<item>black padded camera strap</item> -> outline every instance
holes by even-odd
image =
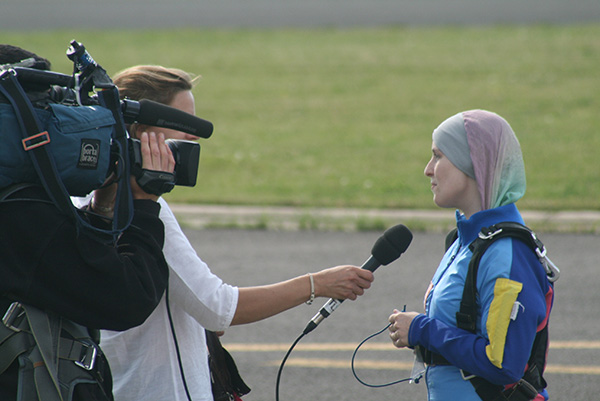
[[[118,232],[127,228],[131,223],[133,216],[133,199],[131,191],[129,177],[131,172],[129,158],[127,134],[122,114],[120,111],[120,102],[118,90],[115,86],[101,90],[98,94],[101,105],[111,111],[116,122],[113,128],[113,142],[117,145],[119,149],[122,166],[121,182],[118,187],[116,197],[113,224],[113,229]]]

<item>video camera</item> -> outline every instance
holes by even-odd
[[[37,99],[33,106],[56,109],[60,105],[69,107],[102,106],[97,91],[115,87],[112,81],[103,69],[93,59],[80,43],[73,41],[66,55],[74,62],[74,72],[72,76],[54,72],[24,67],[12,67],[20,83],[34,83],[38,85],[48,85],[50,89],[46,98]],[[203,138],[209,138],[213,131],[213,126],[210,122],[180,110],[146,99],[138,100],[120,99],[119,112],[125,124],[138,123],[178,130]],[[200,145],[196,142],[181,140],[168,140],[167,142],[176,162],[174,179],[160,183],[146,177],[152,174],[143,170],[141,166],[141,155],[138,140],[128,137],[128,146],[131,163],[131,172],[137,179],[144,190],[159,195],[172,189],[174,185],[194,186],[196,182],[200,152]],[[119,157],[115,141],[111,140],[111,158]],[[82,190],[75,188],[68,188],[71,195],[81,195]],[[59,154],[71,154],[63,149],[53,153],[57,158]],[[64,109],[63,113],[69,114],[74,109]],[[96,129],[91,120],[88,129]],[[100,114],[97,107],[91,114]],[[148,181],[153,181],[155,185],[148,187]],[[80,156],[84,157],[84,150],[80,148]],[[90,188],[86,186],[85,191],[89,192]],[[71,177],[65,177],[68,183]],[[79,129],[85,130],[85,125]],[[147,187],[142,186],[142,181]],[[111,161],[110,166],[115,165]]]
[[[176,185],[194,186],[196,182],[200,150],[200,144],[191,141],[175,140],[166,141],[176,161],[175,174],[159,172],[143,169],[139,142],[129,136],[126,124],[137,123],[173,129],[191,134],[201,138],[209,138],[213,131],[212,123],[177,109],[145,99],[137,101],[119,98],[118,90],[104,69],[94,61],[83,45],[73,39],[66,54],[73,62],[73,75],[67,75],[37,68],[33,59],[10,65],[0,65],[0,132],[2,139],[0,150],[0,188],[26,183],[42,184],[53,202],[62,210],[73,215],[86,228],[88,223],[82,222],[69,197],[86,195],[102,186],[108,176],[115,172],[119,180],[113,228],[109,233],[114,236],[128,226],[132,217],[132,198],[128,176],[134,175],[139,184],[146,192],[158,195],[168,192]],[[42,92],[25,92],[22,87],[49,88]]]

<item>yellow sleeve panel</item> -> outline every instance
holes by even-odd
[[[501,369],[503,360],[504,349],[508,328],[511,318],[511,314],[519,293],[522,291],[523,284],[506,278],[500,278],[496,280],[494,291],[494,298],[490,306],[486,326],[489,339],[489,344],[486,348],[486,352],[487,356],[493,365]]]

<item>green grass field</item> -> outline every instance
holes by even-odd
[[[203,77],[194,90],[198,115],[215,123],[214,137],[201,141],[202,153],[197,187],[179,188],[167,196],[170,201],[200,203],[391,208],[435,208],[423,169],[430,156],[431,132],[445,118],[465,109],[482,108],[500,113],[510,122],[522,143],[529,185],[525,198],[518,203],[522,209],[563,210],[600,209],[600,163],[595,153],[600,147],[600,25],[575,26],[518,26],[360,29],[272,30],[64,31],[29,33],[0,32],[2,42],[22,46],[52,60],[54,70],[70,74],[72,67],[65,53],[71,38],[82,42],[93,56],[111,75],[133,64],[159,64],[181,68]]]

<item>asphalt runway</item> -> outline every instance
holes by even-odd
[[[320,400],[325,401],[404,400],[426,400],[426,385],[403,383],[384,388],[370,388],[362,385],[353,377],[350,365],[353,352],[362,340],[386,326],[388,316],[394,308],[421,311],[423,295],[443,251],[443,234],[415,233],[412,244],[398,260],[377,270],[375,281],[370,290],[356,301],[347,301],[312,332],[303,338],[292,352],[282,372],[280,390],[280,401]],[[546,376],[552,400],[596,400],[600,391],[600,350],[597,275],[599,235],[540,234],[551,258],[561,269],[561,277],[557,283],[555,304],[551,318],[551,345]],[[199,254],[220,277],[230,284],[247,286],[271,283],[339,264],[361,265],[369,256],[372,245],[381,232],[264,231],[215,229],[189,230],[185,232]],[[275,399],[275,388],[278,369],[287,351],[309,321],[327,300],[320,298],[311,306],[303,305],[266,320],[248,325],[229,328],[222,340],[235,358],[243,377],[253,390],[244,401],[267,401]],[[385,333],[367,342],[356,355],[356,372],[362,380],[371,384],[381,384],[408,377],[412,364],[412,352],[394,348]]]

